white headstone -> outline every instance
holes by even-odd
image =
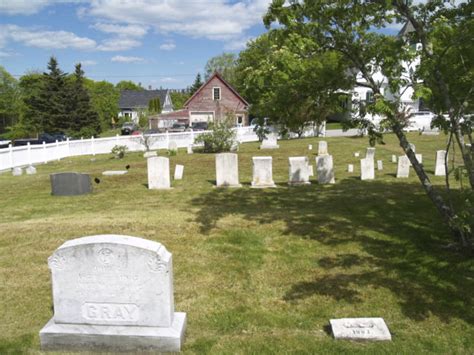
[[[442,150],[440,150],[436,152],[436,159],[435,172],[435,176],[445,176],[446,172],[445,166],[446,151]]]
[[[332,155],[324,155],[316,157],[317,175],[319,185],[320,184],[335,184],[335,179],[333,163],[333,159]]]
[[[377,160],[377,170],[381,171],[382,169],[383,171],[383,161],[381,160]]]
[[[193,154],[193,145],[188,145],[187,148],[187,154]]]
[[[314,176],[314,170],[313,165],[310,165],[308,166],[309,170],[309,176],[312,177]]]
[[[12,175],[15,176],[21,176],[23,173],[23,169],[20,167],[16,167],[12,169]]]
[[[354,165],[352,164],[348,164],[348,169],[346,170],[350,173],[353,173],[354,171]]]
[[[269,133],[263,140],[260,146],[260,149],[278,149],[279,147],[279,145],[277,143],[278,135],[275,133]]]
[[[400,156],[398,159],[397,178],[408,178],[409,176],[410,162],[407,156]]]
[[[232,144],[230,148],[230,152],[238,152],[239,150],[239,142],[236,140],[235,139],[232,143]]]
[[[117,171],[104,171],[102,174],[102,175],[107,176],[124,175],[128,173],[128,171],[126,170],[119,170]]]
[[[273,180],[272,173],[272,156],[266,156],[264,157],[252,157],[253,165],[253,179],[251,183],[251,187],[256,188],[261,188],[276,187],[276,186]]]
[[[397,156],[396,155],[392,155],[391,161],[393,162],[391,163],[397,163]]]
[[[56,250],[47,261],[51,270],[54,308],[54,316],[40,332],[42,350],[77,351],[81,350],[124,351],[134,352],[142,350],[169,351],[180,351],[183,340],[186,323],[186,314],[174,311],[172,255],[159,243],[139,238],[115,235],[99,235],[67,241]]]
[[[29,166],[25,169],[27,175],[33,175],[37,173],[37,171],[35,167],[31,165]]]
[[[163,157],[151,157],[147,159],[148,171],[148,189],[171,189],[170,179],[170,175],[169,158]]]
[[[366,151],[366,159],[369,159],[367,158],[374,160],[375,158],[375,152],[376,148],[372,147],[368,147]]]
[[[414,144],[410,143],[409,142],[409,146],[414,153],[416,153],[416,146]]]
[[[307,157],[289,157],[289,180],[288,185],[305,185],[310,184],[309,177],[309,161]]]
[[[355,152],[354,155],[354,157],[359,157],[360,155],[360,153],[359,152]]]
[[[145,152],[143,156],[145,157],[143,158],[148,158],[150,157],[157,156],[157,152],[155,151],[149,151]]]
[[[382,318],[343,318],[341,319],[331,319],[330,322],[333,334],[335,339],[364,340],[372,340],[376,341],[385,340],[391,340],[391,335],[387,326]]]
[[[174,180],[182,180],[184,171],[184,166],[182,165],[178,165],[178,163],[175,167]]]
[[[328,145],[326,141],[319,141],[318,148],[318,155],[327,155],[328,153]]]
[[[168,149],[169,151],[173,151],[177,152],[178,148],[178,146],[176,142],[174,141],[170,141],[168,145]]]
[[[238,164],[238,155],[233,153],[221,153],[215,155],[216,171],[216,187],[241,187],[241,184],[239,183]]]
[[[308,146],[308,150],[312,150],[313,148],[313,147],[310,143]]]
[[[415,156],[418,162],[421,164],[423,163],[422,156],[422,154],[415,154]],[[410,166],[412,166],[411,160],[410,162]],[[406,156],[408,160],[409,160],[408,156]]]
[[[372,180],[375,178],[374,163],[374,159],[372,158],[365,158],[360,160],[361,168],[361,180]]]

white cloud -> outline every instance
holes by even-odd
[[[40,11],[44,8],[51,5],[61,3],[80,3],[86,0],[0,0],[0,12],[9,15],[31,15],[36,13]]]
[[[79,62],[82,64],[80,65],[85,66],[93,66],[97,64],[97,62],[92,60],[84,60]]]
[[[174,50],[176,48],[176,44],[172,41],[168,41],[164,43],[159,47],[161,50],[170,51]]]
[[[98,23],[91,26],[93,28],[105,33],[113,34],[117,35],[121,37],[131,37],[140,38],[144,36],[147,32],[147,27],[140,25],[121,25],[105,23]]]
[[[138,57],[128,56],[124,56],[118,55],[111,58],[111,61],[115,62],[126,63],[135,63],[144,62],[144,58]]]
[[[159,80],[159,81],[163,83],[170,83],[177,82],[178,80],[172,77],[166,77]]]
[[[0,45],[5,45],[7,41],[11,41],[18,42],[30,47],[34,47],[46,49],[64,49],[69,48],[83,50],[93,50],[96,46],[96,42],[90,38],[84,37],[80,37],[71,32],[63,31],[52,31],[30,28],[26,28],[15,25],[6,25],[0,26],[0,30],[3,34],[0,40]]]
[[[240,50],[245,48],[248,41],[252,40],[254,38],[250,37],[244,37],[246,38],[241,38],[229,41],[225,44],[224,49],[227,50]]]
[[[107,39],[101,42],[101,44],[97,46],[97,50],[102,51],[122,51],[137,47],[141,45],[141,42],[134,39],[126,38],[122,38],[118,37],[120,38],[115,38]]]

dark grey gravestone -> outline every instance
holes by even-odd
[[[69,172],[65,173],[56,173],[50,175],[52,191],[52,195],[63,196],[69,196],[87,194],[92,192],[92,186],[90,176],[87,174]]]

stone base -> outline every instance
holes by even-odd
[[[261,188],[259,189],[264,188],[274,188],[278,187],[273,183],[274,184],[264,184],[266,185],[258,184],[258,185],[253,182],[251,182],[251,188],[257,188],[255,189]]]
[[[269,149],[279,149],[279,145],[269,146],[262,146],[261,144],[260,149],[260,150]]]
[[[52,318],[39,333],[42,350],[71,351],[82,351],[93,350],[123,352],[149,351],[170,352],[179,352],[184,342],[184,337],[186,326],[186,313],[175,312],[172,326],[168,328],[158,327],[136,326],[112,326],[96,325],[74,324],[56,324]]]

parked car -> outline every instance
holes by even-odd
[[[137,130],[138,128],[138,127],[135,123],[131,122],[127,122],[122,125],[121,132],[122,135],[128,135],[132,134],[132,132]]]
[[[130,134],[133,136],[143,135],[142,134],[143,132],[139,130],[135,130]]]
[[[206,122],[194,122],[192,125],[192,129],[195,131],[203,131],[208,130],[208,123]]]
[[[172,127],[167,131],[172,132],[185,132],[187,129],[187,125],[184,123],[174,123]]]

